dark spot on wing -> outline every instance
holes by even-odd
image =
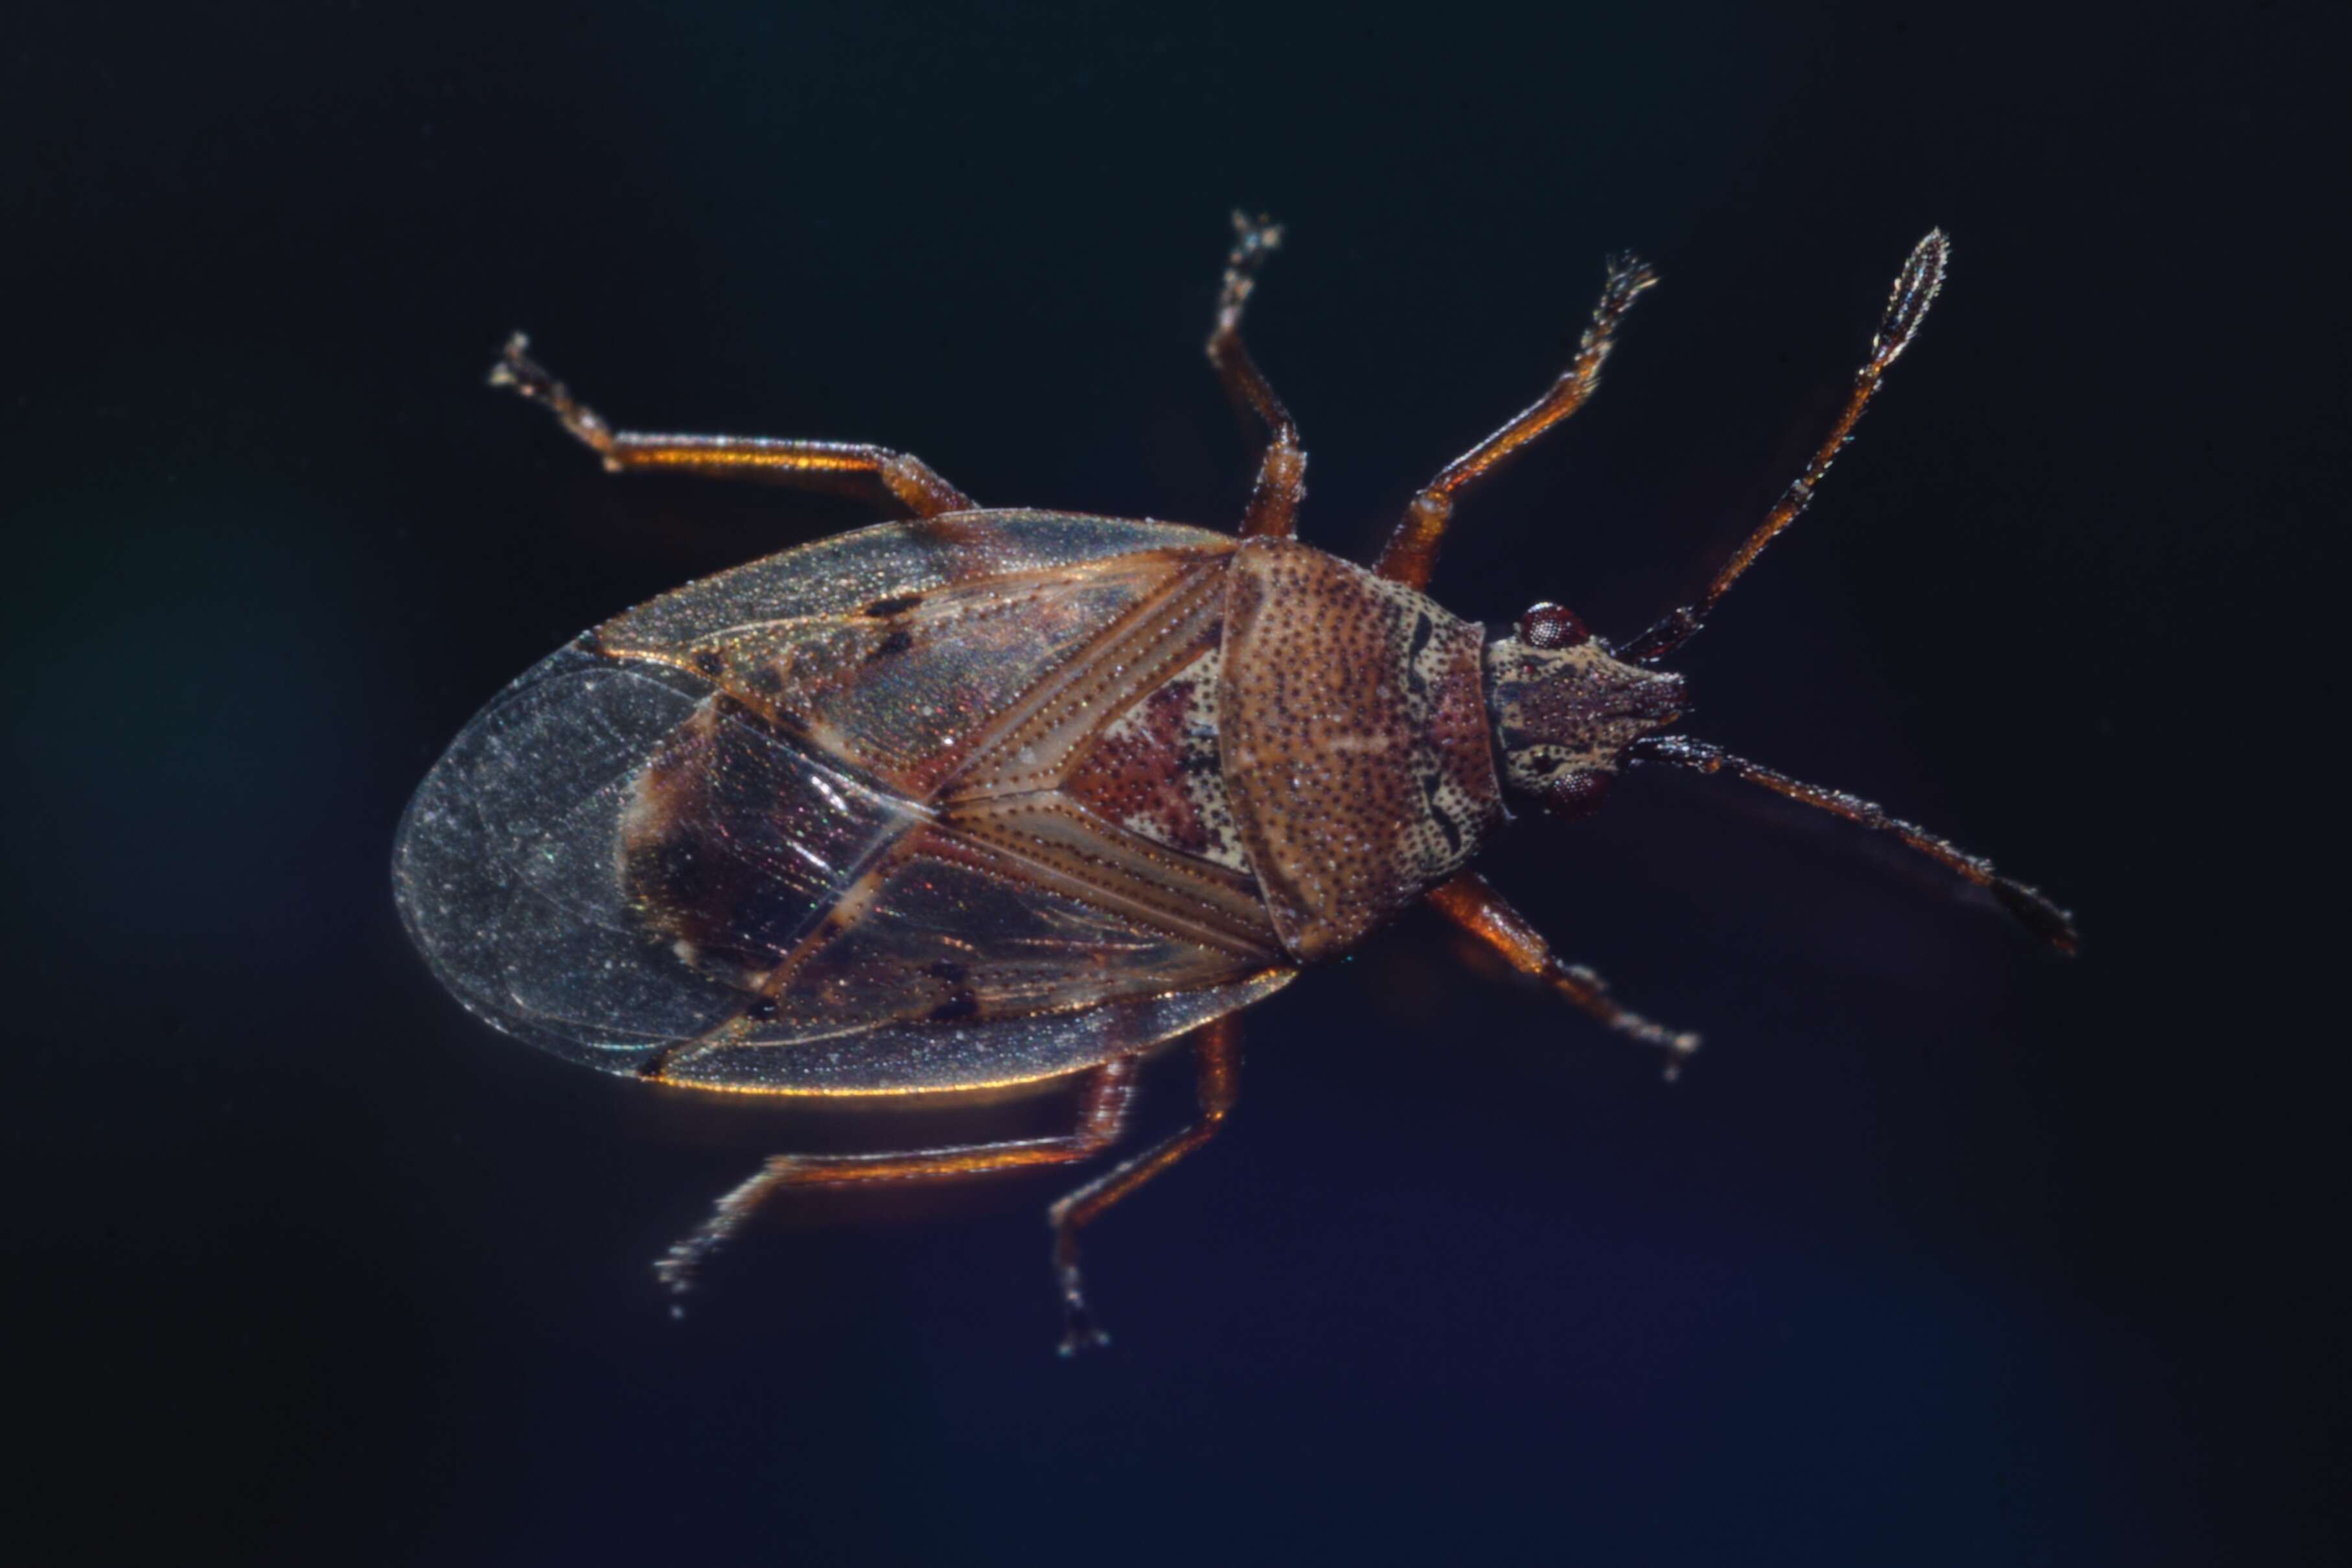
[[[880,618],[902,614],[919,605],[923,601],[922,594],[908,594],[877,600],[866,606],[863,613],[867,616]]]
[[[707,676],[715,678],[723,672],[724,662],[719,654],[713,650],[706,649],[693,654],[691,662],[696,670]]]
[[[979,1002],[970,991],[963,991],[931,1010],[927,1016],[929,1021],[940,1023],[953,1022],[974,1016],[979,1012]]]
[[[866,656],[866,661],[870,662],[903,652],[912,646],[913,638],[909,632],[900,629],[891,633]]]

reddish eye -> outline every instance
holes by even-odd
[[[1539,805],[1548,815],[1563,821],[1580,820],[1598,811],[1608,796],[1614,774],[1603,772],[1580,773],[1569,780],[1548,784],[1538,796]]]
[[[1528,610],[1519,618],[1517,628],[1518,639],[1533,647],[1549,649],[1570,647],[1588,640],[1591,635],[1583,622],[1573,611],[1554,604],[1539,603]]]

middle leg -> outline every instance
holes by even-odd
[[[1675,1079],[1684,1062],[1699,1048],[1697,1034],[1670,1030],[1618,1005],[1609,994],[1605,981],[1588,968],[1562,963],[1531,924],[1480,876],[1465,871],[1424,895],[1430,906],[1497,954],[1517,971],[1546,984],[1553,992],[1617,1032],[1668,1052],[1665,1078]]]

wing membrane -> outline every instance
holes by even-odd
[[[1091,735],[1213,638],[1221,602],[1210,578],[1233,542],[1192,529],[1039,513],[975,513],[862,531],[705,579],[620,617],[525,674],[469,723],[411,804],[395,857],[395,886],[408,927],[442,980],[482,1017],[562,1056],[624,1071],[659,1058],[671,1079],[789,1092],[883,1092],[1043,1077],[1145,1047],[1265,994],[1288,976],[1248,877],[1102,822],[1059,791]]]

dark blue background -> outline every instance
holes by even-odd
[[[75,1553],[415,1562],[1642,1561],[1953,1563],[2328,1560],[2343,1548],[2342,1355],[2323,1267],[2339,1244],[2338,1021],[2317,1012],[2338,882],[2318,768],[2298,734],[2341,710],[2320,598],[2343,536],[2341,124],[2327,40],[2284,7],[2094,30],[2044,11],[1674,7],[1097,15],[1087,8],[572,7],[32,7],[5,49],[8,845],[15,1001],[7,1300],[18,1536],[67,1530]],[[608,415],[641,426],[874,439],[917,452],[980,499],[1217,522],[1237,516],[1248,462],[1199,352],[1234,204],[1290,224],[1252,331],[1313,452],[1307,537],[1361,554],[1415,486],[1556,374],[1616,247],[1660,265],[1597,404],[1466,509],[1433,591],[1480,619],[1554,596],[1622,636],[1692,589],[1769,502],[1832,414],[1905,250],[1935,223],[1956,237],[1952,285],[1816,509],[1688,650],[1698,732],[1941,827],[2081,909],[2087,954],[2065,963],[1921,868],[1728,783],[1639,775],[1590,824],[1520,829],[1486,868],[1574,957],[1710,1046],[1685,1080],[1462,957],[1418,918],[1250,1016],[1243,1106],[1227,1137],[1093,1232],[1091,1277],[1116,1347],[1058,1364],[1040,1216],[1063,1174],[797,1205],[756,1229],[674,1324],[645,1264],[764,1153],[1049,1122],[1054,1105],[880,1122],[600,1080],[489,1035],[436,991],[394,922],[385,861],[405,794],[478,703],[562,638],[669,584],[862,519],[845,503],[675,481],[614,481],[480,374],[518,325]],[[1175,1123],[1190,1094],[1173,1061],[1150,1079],[1146,1132]]]

